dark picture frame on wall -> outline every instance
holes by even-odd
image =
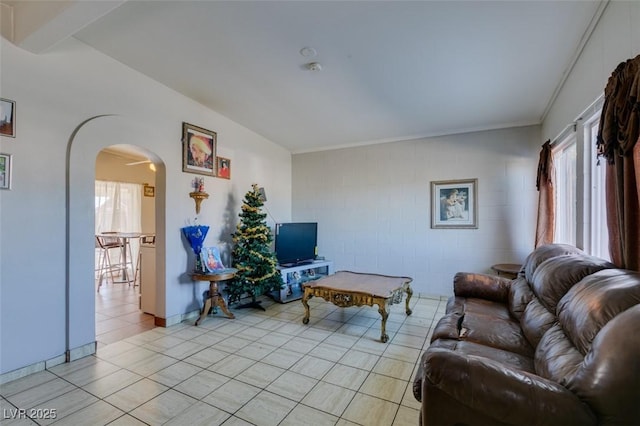
[[[15,101],[10,100],[2,98],[0,98],[0,136],[15,137],[16,129],[15,124],[16,114],[15,110],[16,105]]]
[[[183,123],[182,139],[183,149],[183,172],[193,173],[210,176],[216,176],[216,162],[217,136],[216,132],[184,122]]]
[[[144,196],[147,197],[154,197],[155,195],[155,188],[154,186],[145,184],[143,188]]]
[[[229,158],[221,157],[217,157],[217,177],[225,179],[231,179],[231,161]]]
[[[478,200],[477,195],[478,179],[462,179],[464,180],[431,181],[431,228],[438,229],[478,229],[478,214],[477,210]]]

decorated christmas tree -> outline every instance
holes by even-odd
[[[271,232],[265,221],[266,215],[261,209],[263,205],[262,197],[257,185],[253,184],[252,189],[246,193],[239,217],[240,221],[233,236],[234,246],[232,250],[233,265],[238,271],[235,278],[230,281],[226,290],[229,296],[229,303],[238,302],[247,293],[253,300],[248,306],[260,307],[256,298],[269,291],[278,290],[284,286],[280,273],[276,268],[277,264],[277,259],[270,247],[273,239]]]

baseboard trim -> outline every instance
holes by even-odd
[[[92,355],[96,353],[97,342],[92,342],[70,350],[69,351],[47,360],[34,363],[0,375],[0,385],[13,381],[58,365],[67,362],[67,360],[72,361],[88,356]]]
[[[154,324],[159,327],[163,327],[166,328],[175,325],[179,324],[185,320],[196,318],[200,316],[200,311],[192,311],[184,314],[180,314],[172,316],[167,318],[155,317],[154,320]]]

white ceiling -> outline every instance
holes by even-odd
[[[606,3],[586,0],[574,1],[279,1],[129,1],[112,3],[110,7],[70,31],[73,36],[134,69],[211,108],[295,153],[345,146],[540,123]],[[318,73],[305,69],[305,63],[317,60],[323,67]],[[299,50],[310,46],[318,52],[316,57],[303,57]],[[70,2],[69,10],[79,7],[94,2]]]

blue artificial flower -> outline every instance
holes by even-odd
[[[199,256],[203,245],[204,240],[209,230],[209,226],[203,225],[194,225],[188,226],[182,228],[183,233],[188,240],[195,254]]]

